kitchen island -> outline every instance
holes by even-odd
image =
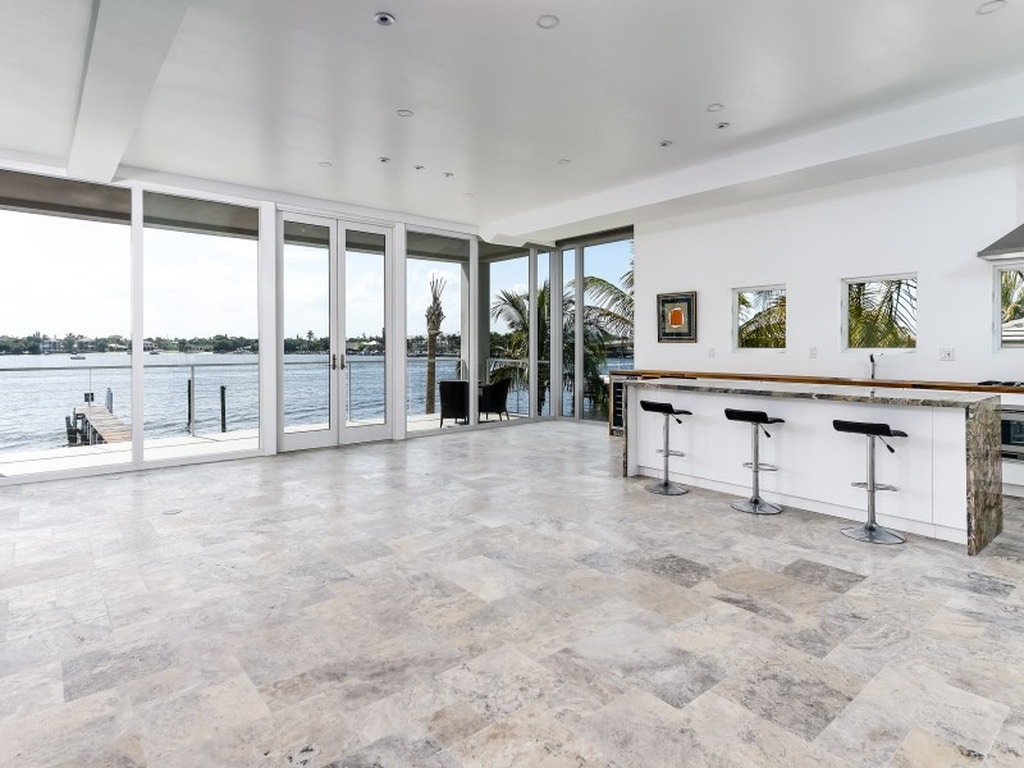
[[[706,378],[659,378],[626,381],[623,400],[624,474],[660,477],[663,418],[640,410],[640,399],[664,401],[693,412],[678,425],[671,421],[672,450],[686,455],[670,458],[670,477],[680,483],[749,497],[751,472],[741,465],[749,460],[750,432],[746,426],[725,420],[724,408],[762,410],[786,421],[769,429],[773,437],[761,440],[761,461],[779,466],[777,472],[761,473],[761,491],[767,500],[859,522],[865,520],[865,491],[850,484],[865,479],[865,441],[833,430],[832,419],[884,422],[909,435],[891,442],[897,453],[891,455],[880,446],[877,464],[878,482],[897,486],[899,492],[877,494],[877,521],[884,526],[924,536],[965,544],[970,554],[977,554],[1002,530],[1002,516],[999,396],[989,393]],[[738,514],[723,504],[723,514]]]

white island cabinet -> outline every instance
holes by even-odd
[[[624,406],[624,475],[662,476],[663,416],[640,410],[639,400],[663,401],[693,412],[680,425],[670,421],[671,449],[686,455],[670,457],[670,478],[680,483],[742,496],[750,496],[750,470],[742,465],[750,460],[750,427],[724,418],[726,407],[763,411],[786,422],[767,427],[772,438],[760,437],[761,461],[778,466],[778,471],[760,473],[761,493],[767,501],[861,522],[865,519],[866,492],[850,483],[866,479],[866,439],[834,430],[832,420],[883,422],[909,436],[889,440],[896,452],[891,454],[878,444],[877,482],[896,486],[898,491],[877,493],[877,520],[884,527],[967,545],[970,555],[981,551],[1002,529],[1002,491],[998,394],[779,382],[667,378],[627,381]],[[737,514],[724,504],[722,514]]]

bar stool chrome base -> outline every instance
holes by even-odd
[[[663,447],[656,451],[663,456],[663,479],[658,482],[646,485],[645,490],[653,494],[669,496],[678,496],[688,493],[688,489],[680,484],[669,480],[669,458],[685,456],[684,452],[670,449],[669,438],[669,418],[675,419],[678,424],[682,423],[678,416],[685,415],[693,415],[690,411],[677,408],[670,403],[664,402],[640,400],[640,406],[645,411],[662,414],[664,418],[663,431]]]
[[[843,535],[858,541],[876,544],[891,545],[906,543],[906,538],[877,524],[876,519],[876,491],[897,492],[898,488],[893,485],[876,482],[876,440],[881,440],[890,453],[895,453],[895,449],[887,442],[885,438],[908,437],[907,433],[899,430],[894,430],[886,423],[833,420],[833,426],[836,431],[866,436],[867,458],[867,480],[863,482],[852,482],[851,486],[865,489],[867,496],[867,518],[864,524],[840,529]]]
[[[882,544],[889,545],[906,543],[905,537],[876,524],[872,525],[866,524],[865,525],[853,526],[841,529],[841,533],[848,537],[859,541],[877,544]]]
[[[654,494],[669,496],[676,496],[688,493],[690,490],[677,483],[670,481],[660,481],[645,486],[645,490]]]
[[[760,496],[759,472],[774,472],[779,470],[776,465],[759,461],[759,436],[762,430],[767,437],[772,437],[763,425],[784,423],[783,419],[769,416],[764,412],[725,408],[725,415],[728,420],[749,423],[751,430],[751,461],[743,463],[744,467],[751,470],[752,484],[752,494],[749,499],[730,503],[732,509],[749,514],[758,515],[776,515],[782,512],[781,506],[764,501]]]
[[[757,515],[775,515],[780,514],[782,510],[780,506],[766,502],[762,499],[756,498],[730,503],[731,508],[741,512]]]

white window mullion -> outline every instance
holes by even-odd
[[[258,283],[259,393],[259,442],[262,454],[269,455],[277,452],[279,390],[278,386],[279,350],[281,344],[279,320],[280,292],[278,284],[278,244],[277,218],[274,203],[262,202],[259,209]]]
[[[385,301],[386,313],[385,336],[386,360],[386,390],[390,397],[387,407],[387,418],[390,424],[391,439],[400,440],[406,438],[406,376],[407,352],[405,340],[406,328],[406,263],[407,239],[405,223],[395,222],[389,244],[389,248],[385,270]]]

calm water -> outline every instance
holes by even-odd
[[[0,426],[0,452],[46,449],[66,445],[65,419],[90,391],[98,404],[106,403],[108,389],[113,401],[113,413],[126,423],[131,424],[130,379],[131,357],[123,353],[89,353],[84,361],[71,360],[69,354],[0,356],[0,396],[3,400],[4,421]],[[195,375],[196,435],[220,433],[220,387],[225,387],[227,431],[254,429],[258,424],[257,355],[219,355],[207,354],[147,355],[144,362],[144,428],[146,437],[169,437],[188,433],[188,380]],[[285,422],[288,426],[323,423],[328,420],[329,369],[327,355],[285,355]],[[375,420],[383,416],[384,357],[348,357],[345,371],[348,411],[352,420]],[[420,415],[425,409],[426,359],[408,358],[406,371],[407,413]],[[436,361],[436,380],[457,378],[457,358],[441,358]],[[512,390],[508,402],[510,412],[526,413],[526,393]],[[632,367],[632,359],[610,361],[615,369]],[[571,394],[565,394],[566,403],[571,403]]]

